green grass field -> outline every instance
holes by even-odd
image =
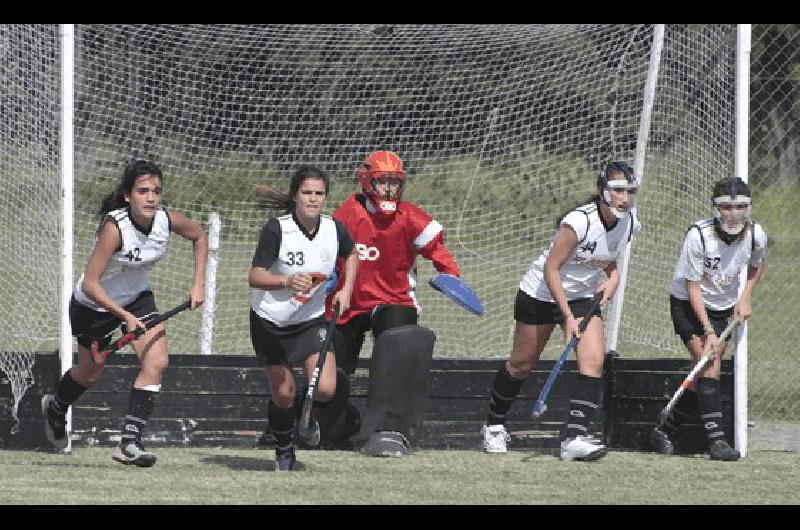
[[[275,473],[272,450],[203,448],[157,448],[158,462],[154,468],[142,469],[120,465],[111,460],[111,448],[77,448],[70,455],[36,452],[0,451],[0,504],[199,504],[323,504],[330,505],[353,504],[599,504],[727,504],[797,504],[800,487],[800,452],[752,450],[746,459],[733,463],[712,462],[705,457],[674,457],[632,452],[613,452],[597,463],[561,462],[552,454],[530,451],[511,451],[504,455],[487,455],[478,451],[422,450],[401,459],[381,459],[343,451],[302,451],[297,453],[303,469],[292,473]]]

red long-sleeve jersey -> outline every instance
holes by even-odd
[[[410,202],[400,200],[394,215],[386,216],[376,212],[363,194],[355,193],[333,212],[333,217],[344,224],[353,238],[359,258],[359,262],[350,309],[339,317],[337,323],[341,325],[357,315],[371,311],[378,305],[391,304],[420,307],[415,297],[416,279],[415,261],[417,253],[432,261],[437,272],[460,276],[460,272],[454,258],[444,245],[442,226],[423,210]],[[339,290],[343,284],[343,273],[335,290]],[[328,297],[328,317],[331,318],[330,297]],[[338,270],[342,271],[341,257],[338,264]]]

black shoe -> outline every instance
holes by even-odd
[[[55,414],[50,406],[55,396],[51,394],[46,394],[41,401],[41,407],[46,438],[55,448],[60,450],[66,448],[69,442],[66,430],[66,419],[65,415]]]
[[[280,472],[287,471],[291,471],[295,469],[296,461],[294,450],[292,450],[281,452],[276,451],[275,470]]]
[[[729,461],[737,461],[740,457],[740,453],[736,450],[728,445],[726,441],[722,440],[718,440],[710,444],[709,451],[712,460]]]
[[[373,433],[362,448],[363,452],[371,456],[382,457],[401,457],[407,454],[411,446],[408,440],[402,433],[394,431],[381,431]]]
[[[666,432],[655,426],[650,436],[650,444],[658,453],[670,455],[675,454],[675,446]]]

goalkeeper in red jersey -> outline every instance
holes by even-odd
[[[366,332],[371,329],[376,343],[373,352],[370,376],[371,399],[375,397],[371,388],[391,389],[396,400],[408,399],[401,387],[409,382],[394,382],[390,374],[375,373],[378,357],[394,358],[393,347],[384,349],[378,339],[385,331],[403,326],[409,333],[403,352],[419,351],[419,355],[403,353],[403,362],[414,364],[410,372],[421,380],[426,381],[433,343],[423,347],[413,332],[422,330],[433,335],[429,330],[416,326],[420,307],[416,295],[416,255],[430,259],[438,272],[460,277],[460,272],[452,255],[445,246],[442,226],[420,207],[401,199],[407,179],[402,160],[395,152],[381,150],[369,154],[356,172],[362,189],[351,196],[333,213],[333,217],[344,224],[352,236],[358,253],[359,265],[350,307],[337,321],[337,363],[348,375],[354,372]],[[382,425],[378,419],[374,433],[398,431],[398,454],[404,454],[409,445],[405,437],[409,434],[398,426]],[[398,456],[388,450],[377,450],[381,454],[375,456]],[[396,345],[399,339],[394,339],[386,343]]]

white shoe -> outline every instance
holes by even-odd
[[[577,437],[565,440],[561,444],[561,451],[560,456],[562,461],[570,461],[574,460],[585,461],[592,461],[601,458],[607,454],[607,448],[603,445],[595,438],[588,436],[577,436]]]
[[[510,439],[510,436],[507,432],[504,425],[483,425],[481,431],[483,438],[483,448],[485,453],[507,453],[507,443]]]

